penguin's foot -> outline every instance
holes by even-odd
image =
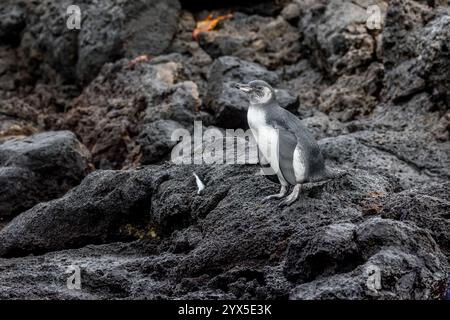
[[[264,203],[271,199],[278,199],[282,198],[286,195],[287,191],[287,186],[282,185],[280,192],[278,194],[270,195],[264,198],[263,197],[262,203]]]
[[[289,206],[297,200],[301,189],[301,184],[296,184],[298,185],[295,185],[291,194],[284,200],[279,204],[279,207],[288,206]]]

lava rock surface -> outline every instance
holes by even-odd
[[[449,52],[450,10],[448,1],[377,1],[380,17],[377,28],[368,26],[368,1],[269,1],[199,7],[184,1],[89,1],[78,1],[83,17],[81,30],[66,29],[68,1],[38,1],[5,0],[0,6],[0,299],[436,299],[448,297],[450,250],[450,57]],[[208,128],[224,135],[217,141],[226,143],[225,129],[247,128],[246,113],[249,101],[230,84],[265,79],[276,89],[278,102],[302,120],[317,139],[328,166],[346,170],[348,174],[326,182],[305,185],[298,200],[289,207],[279,207],[277,199],[262,204],[263,197],[278,192],[280,186],[261,173],[255,156],[247,164],[193,163],[188,158],[200,150],[210,152],[217,143],[211,140],[170,162],[176,142],[171,135],[178,130],[193,136],[198,120],[204,133]],[[74,266],[81,268],[81,290],[68,289],[67,280]],[[208,30],[198,31],[200,25],[220,16],[227,16]],[[243,150],[249,150],[244,137],[236,140]],[[200,193],[194,174],[206,187]],[[226,157],[235,159],[239,152],[233,149]]]

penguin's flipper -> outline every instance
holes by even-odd
[[[294,153],[297,146],[297,139],[295,135],[287,130],[283,128],[277,127],[278,133],[278,146],[279,164],[279,168],[282,174],[285,179],[289,184],[294,185],[297,183],[296,180],[293,161],[294,161]]]

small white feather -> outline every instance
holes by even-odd
[[[196,180],[196,182],[198,189],[197,194],[199,195],[203,194],[204,188],[205,190],[205,186],[204,184],[195,172],[193,174]]]

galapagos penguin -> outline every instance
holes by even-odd
[[[317,182],[333,178],[341,173],[331,171],[326,168],[324,160],[318,145],[314,138],[304,126],[298,118],[278,104],[273,88],[266,81],[255,80],[245,84],[237,83],[233,86],[249,95],[250,105],[247,114],[248,124],[253,134],[261,154],[268,162],[276,174],[281,185],[280,193],[266,197],[263,201],[283,198],[287,193],[289,186],[294,186],[293,190],[280,205],[290,205],[297,200],[303,183],[312,182]]]

